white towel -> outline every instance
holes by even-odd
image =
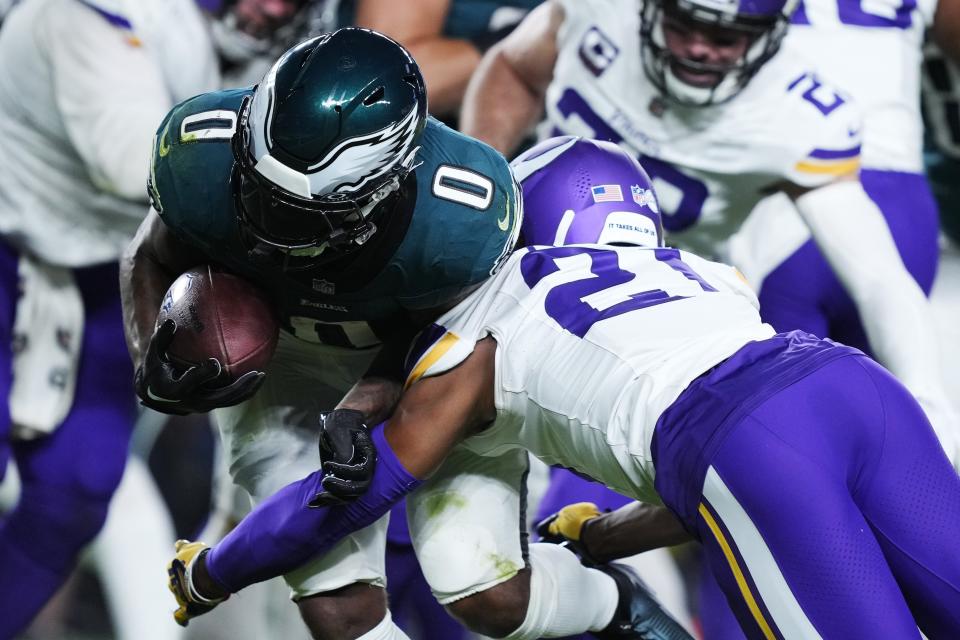
[[[62,423],[73,404],[84,321],[83,301],[70,270],[41,263],[22,253],[18,268],[20,295],[15,314],[12,370],[13,382],[9,400],[13,437],[21,439],[31,439],[51,433]]]

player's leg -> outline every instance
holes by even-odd
[[[21,498],[0,529],[0,593],[4,593],[5,615],[0,616],[0,637],[9,637],[28,622],[73,569],[79,553],[101,528],[106,517],[109,501],[122,476],[135,413],[131,365],[125,347],[115,265],[78,270],[75,276],[84,301],[85,326],[74,401],[66,420],[52,434],[13,444],[22,486]]]
[[[745,635],[714,575],[701,552],[701,560],[697,600],[700,624],[704,640],[745,640]]]
[[[442,638],[446,640],[463,640],[468,637],[468,631],[458,622],[452,618],[433,596],[417,560],[407,527],[406,504],[403,500],[392,509],[387,536],[386,565],[389,606],[394,620],[399,627],[413,637],[432,638]]]
[[[779,195],[762,201],[730,242],[730,258],[759,290],[762,318],[778,331],[803,330],[822,337],[828,337],[870,352],[856,306],[806,230],[789,200]],[[906,267],[924,291],[929,295],[937,269],[937,207],[925,178],[918,174],[865,169],[860,173],[864,189],[882,212]]]
[[[374,354],[370,352],[351,352],[305,343],[282,333],[280,341],[263,386],[253,398],[240,405],[215,411],[231,476],[256,501],[269,496],[282,487],[319,469],[318,437],[320,412],[331,410],[343,394],[364,372]],[[385,519],[346,538],[329,552],[284,576],[306,624],[315,638],[363,638],[367,640],[383,640],[405,637],[387,616],[384,557],[386,523]],[[242,563],[243,557],[229,560]]]
[[[556,637],[605,628],[613,617],[618,600],[617,584],[606,574],[582,566],[576,556],[567,549],[549,544],[531,545],[527,554],[523,489],[527,452],[514,450],[498,457],[481,457],[461,447],[450,455],[442,468],[408,497],[408,516],[412,539],[425,576],[437,599],[472,630],[495,637],[522,638]]]
[[[686,602],[686,592],[681,575],[668,549],[658,549],[618,561],[636,570],[665,610],[669,613],[688,630],[694,629]],[[540,503],[534,522],[539,522],[569,504],[580,502],[590,502],[596,504],[601,511],[614,510],[632,501],[601,484],[581,477],[566,469],[552,468],[550,484]]]
[[[92,544],[88,559],[92,559],[103,588],[118,640],[175,640],[183,637],[183,629],[171,621],[169,595],[166,586],[165,564],[175,537],[170,514],[144,460],[132,454],[128,459],[121,481],[112,499],[106,523]]]
[[[875,638],[919,638],[916,623],[881,547],[853,495],[857,483],[874,471],[874,464],[884,446],[884,407],[878,402],[876,389],[856,356],[833,361],[771,397],[733,428],[712,458],[703,487],[696,526],[711,567],[748,638],[841,638],[848,640]]]
[[[960,638],[960,554],[956,553],[957,532],[960,528],[960,480],[950,465],[921,409],[906,390],[885,370],[875,363],[864,361],[863,365],[876,386],[884,411],[885,428],[883,449],[869,473],[862,474],[853,494],[871,526],[922,631],[930,638]]]

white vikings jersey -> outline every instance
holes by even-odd
[[[472,351],[477,340],[491,334],[497,341],[495,396],[498,417],[494,425],[462,445],[482,456],[494,456],[515,448],[526,449],[546,463],[568,466],[636,499],[655,500],[650,444],[656,422],[692,380],[734,353],[747,342],[769,338],[775,331],[759,319],[757,298],[733,268],[670,248],[617,248],[593,245],[522,249],[484,286],[436,322],[411,371],[408,385],[420,377],[439,374],[461,363]]]
[[[214,55],[201,16],[192,0],[118,0],[97,2],[73,0],[23,0],[9,13],[0,32],[0,159],[0,233],[11,243],[55,265],[77,267],[116,259],[147,212],[146,186],[153,133],[173,102],[216,87],[218,74]]]
[[[642,69],[640,43],[640,0],[563,0],[565,18],[558,35],[558,57],[547,95],[547,136],[562,133],[615,141],[636,154],[653,180],[671,241],[707,255],[716,255],[716,244],[733,233],[756,203],[773,186],[784,181],[814,188],[855,170],[859,161],[860,135],[859,113],[845,97],[819,79],[804,61],[782,52],[766,63],[740,94],[725,104],[704,108],[681,107],[665,103]]]
[[[922,124],[919,105],[921,50],[925,30],[932,20],[937,0],[801,0],[784,43],[785,48],[796,50],[809,59],[832,81],[837,83],[854,98],[863,114],[863,166],[870,168],[922,173]]]

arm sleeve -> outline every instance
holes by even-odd
[[[939,373],[935,327],[928,301],[904,265],[880,210],[857,181],[841,181],[809,192],[796,199],[796,206],[830,265],[856,304],[872,349],[878,360],[903,382],[924,408],[952,462],[958,464],[958,426]]]
[[[297,482],[288,485],[260,504],[250,513],[219,543],[212,548],[206,559],[208,573],[222,587],[232,593],[252,584],[288,573],[317,555],[325,553],[346,536],[376,522],[407,494],[419,486],[420,481],[410,475],[396,457],[384,436],[382,423],[371,431],[378,456],[377,465],[370,487],[362,497],[349,505],[329,508],[311,508],[307,506],[321,489],[322,472],[318,471]]]
[[[51,12],[41,36],[46,40],[45,49],[49,55],[56,101],[69,137],[84,163],[94,183],[103,190],[127,199],[146,200],[146,186],[153,133],[172,103],[160,71],[132,31],[112,24],[96,11],[77,2],[57,4],[58,9]]]

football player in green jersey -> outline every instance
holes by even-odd
[[[399,394],[402,362],[411,335],[496,270],[515,244],[522,212],[518,191],[505,159],[488,146],[452,131],[428,116],[424,84],[416,63],[401,46],[374,31],[351,28],[307,40],[285,53],[255,88],[205,93],[176,106],[160,125],[155,141],[150,186],[154,206],[123,259],[121,278],[128,343],[137,369],[137,391],[145,406],[171,413],[215,410],[234,480],[257,500],[319,468],[317,436],[324,456],[346,460],[365,449],[363,424],[374,424],[388,415]],[[274,296],[283,329],[275,357],[266,372],[253,372],[213,391],[210,384],[223,376],[216,360],[180,372],[163,355],[176,329],[170,322],[154,329],[161,298],[176,275],[200,263],[212,263],[255,282]],[[308,625],[317,637],[405,638],[389,619],[381,587],[384,583],[383,548],[386,523],[381,521],[286,577]],[[331,443],[346,433],[346,448],[336,451]]]

